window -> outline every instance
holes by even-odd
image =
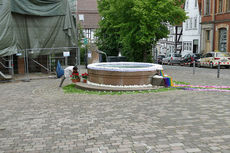
[[[192,49],[192,43],[190,42],[184,42],[183,45],[183,50],[191,51]]]
[[[216,57],[229,57],[229,53],[225,53],[217,52],[216,55]]]
[[[90,39],[91,39],[91,29],[86,29],[86,37]]]
[[[205,0],[205,15],[210,15],[210,0]]]
[[[197,29],[197,17],[195,17],[194,20],[194,28]]]
[[[219,0],[219,4],[218,13],[222,13],[223,11],[223,0]]]
[[[84,14],[79,14],[79,19],[80,21],[84,21]]]
[[[208,53],[204,56],[207,57],[213,57],[213,54],[212,53]]]
[[[197,8],[198,2],[199,1],[195,0],[195,8]]]
[[[89,39],[91,39],[91,29],[83,29],[84,38],[85,37]]]
[[[186,20],[186,29],[188,29],[188,20]]]
[[[192,43],[188,43],[188,50],[191,51],[192,49]]]
[[[187,50],[187,43],[184,42],[183,45],[183,50]]]
[[[186,3],[186,8],[188,8],[189,2],[189,0],[187,0]]]
[[[172,56],[177,57],[181,57],[181,55],[179,54],[175,54]]]
[[[219,46],[218,47],[219,51],[224,52],[226,52],[227,40],[227,29],[226,28],[223,28],[219,29]]]
[[[210,39],[210,30],[206,30],[206,40],[209,41]]]
[[[193,26],[192,22],[192,18],[190,18],[190,29],[192,29],[192,24]]]
[[[226,0],[227,7],[226,8],[229,13],[230,11],[230,0]]]
[[[94,29],[86,28],[88,29],[83,29],[83,33],[85,38],[89,38],[87,39],[91,42],[94,42],[96,38],[95,33],[95,29]]]

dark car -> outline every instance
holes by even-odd
[[[162,64],[162,59],[165,58],[165,55],[159,55],[157,58],[157,62],[158,64]]]
[[[195,53],[189,53],[191,54],[186,54],[183,58],[180,63],[181,66],[185,66],[186,65],[191,67],[192,65],[193,67],[193,61],[195,61],[195,65],[197,66],[198,60],[201,58],[201,54]]]

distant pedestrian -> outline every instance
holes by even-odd
[[[64,69],[64,76],[63,74],[61,82],[59,86],[60,87],[61,87],[65,79],[71,77],[69,76],[73,74],[71,73],[78,73],[78,69],[77,66],[68,66],[68,67]]]

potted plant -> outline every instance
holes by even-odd
[[[71,79],[73,83],[80,82],[80,80],[79,73],[73,72],[71,76],[70,74]]]
[[[87,83],[88,74],[87,73],[83,73],[82,76],[84,84],[85,83]]]

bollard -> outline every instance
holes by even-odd
[[[193,75],[195,75],[195,61],[193,61]]]
[[[218,67],[217,74],[217,78],[221,77],[220,76],[220,62],[218,62]]]

